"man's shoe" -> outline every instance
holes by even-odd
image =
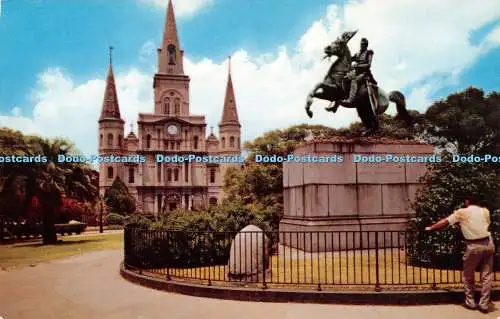
[[[477,308],[477,306],[476,305],[472,305],[465,303],[463,303],[462,306],[467,309],[470,310],[476,310]]]
[[[489,308],[478,307],[478,310],[482,313],[487,314],[489,312],[488,309]]]

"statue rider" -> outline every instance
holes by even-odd
[[[359,86],[362,80],[367,80],[376,86],[377,84],[372,74],[370,69],[372,60],[374,53],[372,50],[368,50],[368,41],[366,38],[362,38],[360,44],[360,51],[353,56],[352,61],[352,69],[348,76],[351,81],[350,93],[348,99],[341,101],[342,104],[346,105],[351,105],[353,101],[356,96]]]

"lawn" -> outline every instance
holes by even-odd
[[[33,265],[51,260],[87,253],[93,251],[108,249],[123,249],[123,233],[112,233],[110,234],[82,235],[67,237],[60,237],[61,242],[55,245],[42,245],[40,241],[34,242],[13,244],[11,245],[0,245],[0,269],[8,270],[10,269]]]
[[[346,253],[309,254],[297,259],[286,256],[272,256],[270,271],[266,276],[266,282],[268,286],[277,288],[282,286],[295,287],[317,287],[319,283],[323,289],[343,287],[374,287],[377,282],[382,286],[416,287],[418,286],[427,287],[449,288],[461,286],[462,280],[462,270],[446,270],[412,266],[407,264],[404,252],[397,250],[379,250],[378,263],[378,275],[376,264],[376,255],[374,251],[361,251]],[[227,277],[230,268],[226,265],[185,269],[169,269],[170,276],[179,280],[194,281],[198,283],[208,283],[208,279],[214,284],[228,285]],[[167,269],[151,269],[147,273],[156,277],[165,278]],[[500,280],[500,271],[495,274],[495,280]],[[262,275],[257,282],[262,282]],[[475,280],[479,280],[478,272]]]

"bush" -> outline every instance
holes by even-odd
[[[424,265],[430,267],[461,269],[462,265],[462,256],[465,248],[461,232],[458,226],[449,227],[443,230],[434,232],[428,232],[422,231],[428,226],[449,215],[455,210],[460,208],[465,198],[472,195],[478,204],[486,207],[490,210],[492,223],[490,228],[497,245],[500,243],[500,213],[499,190],[496,170],[494,166],[477,163],[452,163],[450,153],[442,157],[442,162],[434,165],[424,178],[429,186],[419,191],[414,207],[416,215],[409,223],[411,233],[407,242],[409,261],[415,265]]]
[[[131,227],[146,229],[150,228],[153,222],[152,220],[144,216],[137,214],[133,214],[124,218],[124,224]]]
[[[111,213],[106,216],[106,220],[108,225],[123,225],[125,220],[125,218],[121,215],[115,213]]]

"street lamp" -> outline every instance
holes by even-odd
[[[99,198],[99,232],[102,233],[103,233],[103,212],[104,208],[102,195],[100,195]]]

